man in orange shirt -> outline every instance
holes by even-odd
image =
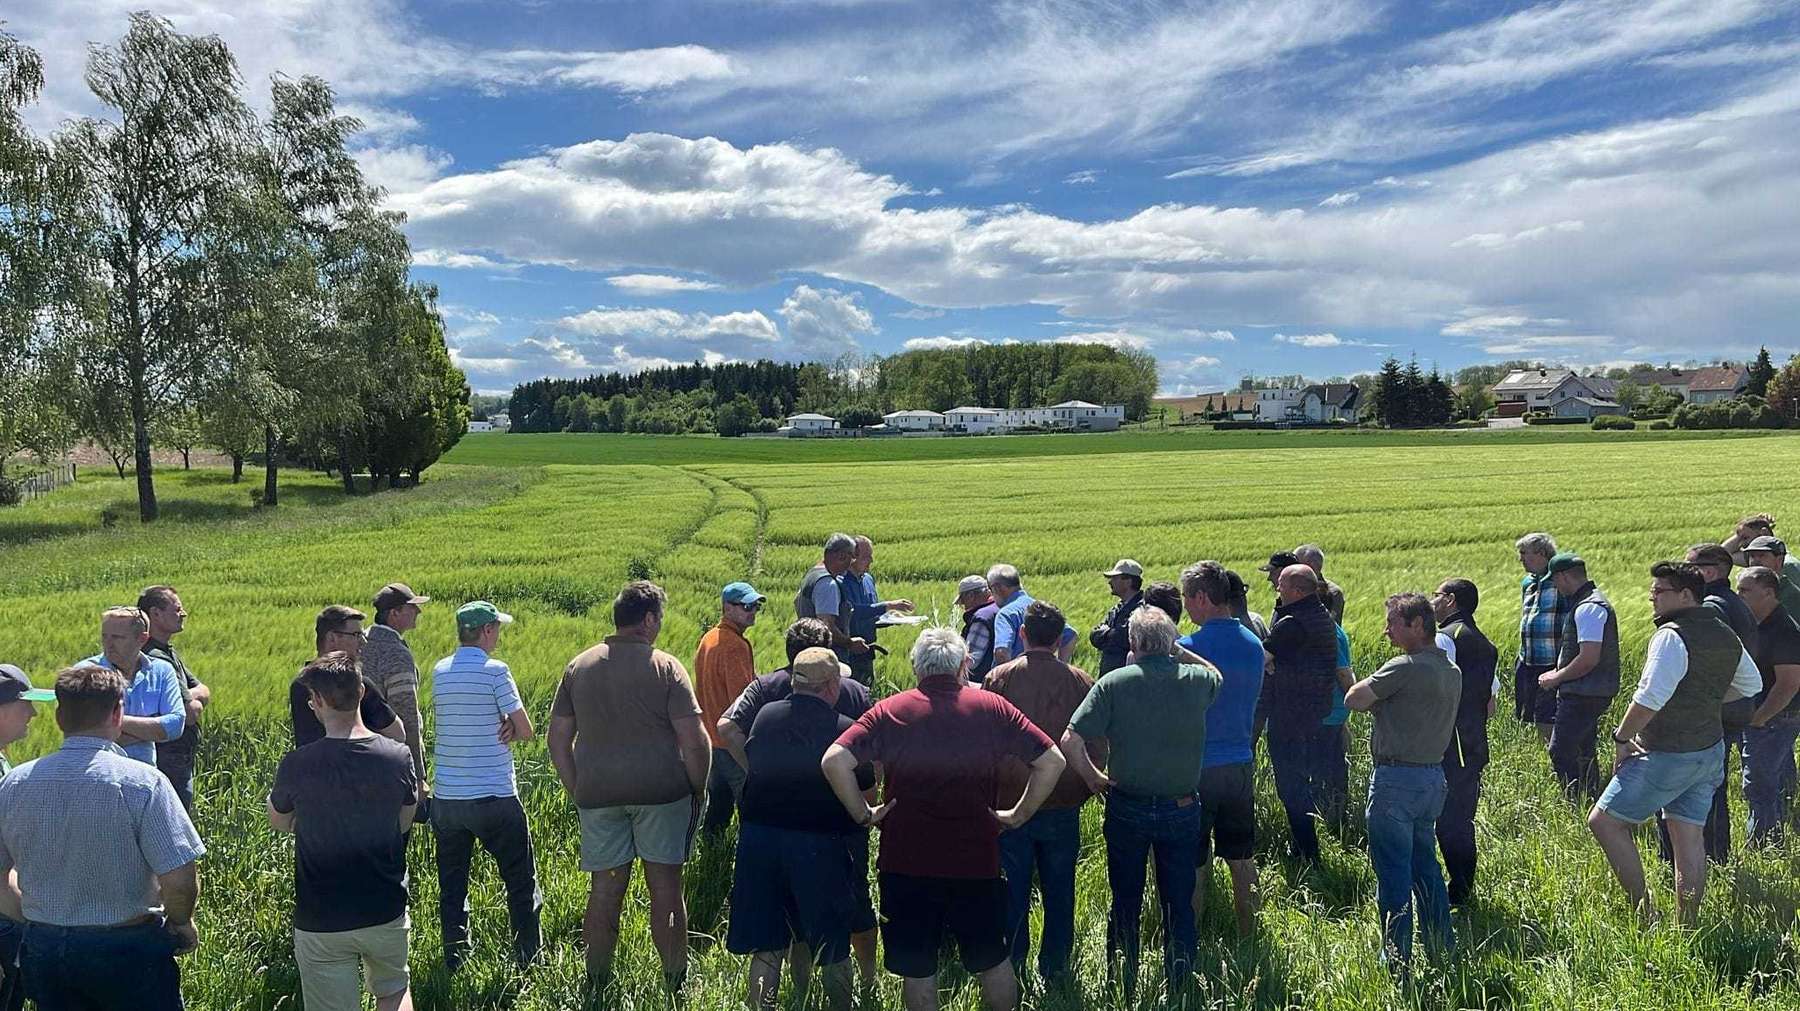
[[[722,715],[756,676],[753,651],[744,634],[753,623],[766,598],[747,582],[733,582],[723,588],[721,620],[700,639],[693,665],[695,691],[713,748],[712,769],[708,784],[706,810],[700,831],[715,839],[728,826],[745,783],[746,770],[733,759],[715,727]]]

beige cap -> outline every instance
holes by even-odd
[[[1130,559],[1120,559],[1111,569],[1102,573],[1106,577],[1123,576],[1132,576],[1141,577],[1143,573],[1143,566],[1137,561]]]
[[[842,665],[833,651],[822,647],[809,647],[798,654],[789,668],[792,682],[796,687],[818,688],[828,684],[831,679],[842,676]]]

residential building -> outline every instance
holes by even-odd
[[[814,413],[801,413],[787,417],[787,427],[793,434],[834,430],[838,428],[836,420],[826,415]]]
[[[1629,412],[1615,401],[1600,399],[1588,396],[1567,396],[1553,404],[1549,409],[1554,416],[1564,418],[1572,417],[1590,419],[1602,415],[1624,415]]]
[[[1307,421],[1318,423],[1335,422],[1356,422],[1360,406],[1360,388],[1352,383],[1330,383],[1308,386],[1303,389],[1300,407],[1301,413]]]
[[[1595,400],[1612,401],[1616,399],[1618,382],[1598,376],[1582,376],[1571,373],[1544,398],[1552,406],[1569,397],[1583,397]]]
[[[1631,373],[1624,381],[1632,385],[1643,387],[1658,387],[1670,393],[1686,398],[1693,370],[1674,368],[1642,370]]]
[[[1722,367],[1710,367],[1694,370],[1690,375],[1686,395],[1687,402],[1695,404],[1706,404],[1734,398],[1742,394],[1747,386],[1749,378],[1747,369],[1726,366]]]
[[[1260,422],[1276,422],[1304,419],[1302,403],[1305,388],[1299,387],[1256,389],[1256,420]]]
[[[1512,370],[1490,389],[1496,403],[1495,414],[1500,417],[1518,417],[1530,412],[1547,410],[1553,405],[1552,394],[1573,375],[1572,370],[1555,368]]]
[[[490,432],[494,430],[492,422],[483,420],[485,421],[469,421],[467,431],[471,433],[482,432]]]
[[[999,411],[999,428],[1006,430],[1015,430],[1023,428],[1045,428],[1054,427],[1055,419],[1051,408],[1006,408]]]
[[[509,431],[511,423],[509,414],[503,412],[490,414],[488,420],[494,430],[499,431]]]
[[[1001,411],[989,408],[968,406],[954,408],[945,413],[946,424],[949,429],[975,433],[985,433],[1001,430]]]
[[[945,414],[926,410],[906,410],[892,412],[884,415],[884,422],[888,427],[908,431],[937,431],[945,428],[947,422]]]
[[[1124,420],[1124,404],[1101,405],[1079,400],[1071,400],[1054,405],[1048,409],[1052,415],[1052,422],[1055,427],[1071,427],[1079,430],[1106,431],[1118,429]]]

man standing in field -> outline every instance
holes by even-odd
[[[1800,737],[1800,626],[1779,600],[1779,577],[1771,568],[1751,567],[1739,574],[1738,595],[1760,621],[1754,656],[1762,678],[1762,690],[1744,737],[1744,791],[1749,810],[1748,833],[1753,847],[1780,841],[1787,820],[1795,782],[1795,740]]]
[[[1724,539],[1723,546],[1733,553],[1735,563],[1742,566],[1759,564],[1747,557],[1747,546],[1759,537],[1775,538],[1775,518],[1767,512],[1747,517],[1740,521],[1732,535]],[[1800,558],[1786,557],[1784,551],[1781,565],[1775,569],[1778,575],[1800,586]]]
[[[998,666],[1022,654],[1024,648],[1020,636],[1025,611],[1034,598],[1024,591],[1019,571],[1008,563],[999,563],[990,567],[986,577],[986,582],[997,605],[994,621],[993,665]],[[1065,627],[1062,631],[1057,649],[1057,656],[1066,662],[1070,657],[1076,635],[1073,628]]]
[[[693,672],[695,691],[713,748],[702,832],[713,839],[721,835],[729,825],[745,782],[745,768],[730,753],[716,726],[727,709],[756,677],[753,649],[744,634],[754,623],[766,599],[748,582],[737,581],[723,587],[720,621],[702,636],[694,657]]]
[[[149,623],[143,611],[135,607],[115,607],[103,612],[101,626],[102,653],[79,662],[125,673],[129,679],[118,743],[127,756],[155,767],[157,743],[178,740],[185,731],[186,713],[179,676],[169,663],[143,654],[149,639]]]
[[[1342,731],[1322,726],[1330,710],[1332,687],[1337,681],[1338,657],[1336,627],[1318,591],[1318,577],[1310,567],[1295,562],[1281,571],[1278,577],[1279,606],[1264,647],[1269,659],[1270,673],[1264,684],[1268,726],[1269,754],[1279,796],[1289,821],[1293,858],[1303,861],[1317,861],[1320,852],[1315,821],[1316,810],[1313,786],[1318,777],[1314,759],[1322,751],[1324,734]]]
[[[852,658],[870,653],[867,641],[852,636],[850,629],[850,603],[844,592],[844,578],[854,560],[856,543],[852,536],[844,533],[832,533],[824,543],[822,560],[808,571],[796,595],[794,605],[796,617],[818,618],[832,630],[834,648],[846,663],[852,662]]]
[[[855,550],[850,567],[840,580],[842,591],[849,604],[849,634],[872,646],[877,640],[877,620],[888,611],[909,615],[914,607],[910,600],[900,599],[885,601],[880,600],[871,570],[873,562],[873,544],[868,536],[856,535]],[[853,677],[866,687],[872,686],[874,674],[874,652],[853,653],[848,663]]]
[[[999,842],[1003,869],[1008,888],[1008,929],[1014,973],[1023,976],[1031,946],[1029,917],[1034,870],[1045,914],[1037,968],[1046,982],[1065,983],[1074,942],[1076,864],[1080,853],[1080,810],[1090,792],[1077,772],[1066,768],[1052,793],[1028,822],[1001,834]],[[1031,723],[1053,740],[1059,739],[1095,682],[1084,672],[1056,658],[1056,647],[1066,622],[1061,611],[1045,601],[1034,601],[1027,609],[1022,629],[1026,653],[992,671],[983,687],[1012,703]],[[1005,810],[1021,800],[1031,772],[1020,758],[1003,759],[995,810]],[[1102,768],[1106,762],[1105,741],[1089,743],[1090,758]]]
[[[853,823],[865,827],[882,824],[879,870],[885,967],[903,978],[903,997],[907,1011],[936,1011],[938,960],[945,932],[955,937],[964,969],[977,978],[985,1004],[994,1011],[1013,1011],[1018,1005],[1018,987],[1008,955],[1006,883],[1002,874],[998,836],[1029,821],[1057,783],[1065,764],[1054,743],[1002,697],[967,685],[967,656],[962,640],[952,628],[932,627],[921,632],[910,655],[918,686],[880,701],[830,746],[822,762],[823,772]],[[1008,755],[1029,763],[1030,777],[1018,804],[995,812],[999,766]],[[857,765],[876,762],[883,768],[885,804],[871,809],[855,777]]]
[[[417,626],[423,604],[430,602],[430,597],[416,594],[405,583],[389,583],[380,590],[373,600],[375,619],[362,646],[360,661],[363,675],[395,714],[404,728],[406,745],[412,758],[415,776],[421,790],[418,818],[429,819],[429,787],[425,772],[422,717],[419,699],[419,674],[414,656],[403,636]]]
[[[56,678],[57,722],[65,737],[59,750],[18,767],[0,781],[0,882],[16,872],[17,892],[0,888],[0,909],[28,923],[20,964],[27,994],[40,1009],[113,1008],[177,1011],[182,1007],[177,959],[199,945],[193,917],[199,891],[196,863],[206,850],[167,778],[147,759],[131,760],[116,746],[125,725],[126,676],[115,670],[86,663],[60,672]]]
[[[959,582],[957,602],[963,613],[962,634],[970,661],[969,680],[975,684],[980,685],[994,665],[993,653],[996,621],[999,605],[995,602],[985,577],[980,575],[968,575]]]
[[[1761,691],[1762,679],[1754,661],[1716,610],[1702,606],[1705,578],[1695,565],[1661,561],[1651,568],[1650,601],[1658,629],[1650,639],[1643,673],[1626,714],[1614,733],[1616,771],[1587,821],[1632,905],[1647,925],[1655,920],[1633,829],[1660,810],[1665,818],[1674,849],[1676,903],[1680,922],[1693,926],[1704,891],[1707,871],[1703,832],[1713,795],[1724,775],[1722,702]]]
[[[1514,674],[1514,714],[1520,722],[1535,726],[1541,741],[1548,747],[1555,718],[1555,692],[1539,689],[1539,678],[1557,666],[1562,631],[1568,608],[1548,570],[1549,562],[1557,553],[1556,544],[1548,533],[1526,534],[1516,542],[1516,550],[1525,574],[1521,581],[1522,602],[1520,624],[1520,648]]]
[[[1342,624],[1345,605],[1344,593],[1340,586],[1324,576],[1325,555],[1321,547],[1315,544],[1302,544],[1294,549],[1292,553],[1297,562],[1312,568],[1320,581],[1327,608],[1336,623]]]
[[[1447,788],[1442,759],[1454,735],[1463,676],[1434,642],[1436,624],[1431,603],[1419,593],[1402,593],[1387,598],[1387,636],[1402,653],[1350,689],[1345,700],[1351,710],[1373,712],[1371,751],[1374,766],[1367,812],[1369,851],[1377,882],[1377,904],[1384,936],[1384,954],[1389,966],[1403,976],[1409,969],[1413,944],[1414,899],[1416,895],[1421,931],[1430,954],[1447,954],[1454,945],[1445,881],[1438,863],[1435,824],[1444,807]]]
[[[1585,560],[1570,552],[1560,552],[1548,562],[1548,571],[1561,600],[1568,604],[1559,643],[1558,666],[1538,677],[1538,689],[1556,692],[1555,716],[1549,750],[1553,770],[1566,795],[1574,802],[1597,800],[1603,783],[1596,753],[1597,724],[1620,689],[1620,662],[1617,618],[1612,604],[1588,576]]]
[[[184,630],[187,613],[173,587],[159,585],[147,588],[139,595],[138,608],[145,614],[149,627],[149,638],[144,648],[145,655],[168,663],[175,672],[184,703],[185,725],[180,737],[156,744],[157,766],[170,780],[190,817],[194,810],[193,787],[194,764],[199,738],[199,716],[210,699],[210,690],[191,673],[171,644],[173,637]]]
[[[359,662],[364,639],[361,624],[365,617],[362,612],[344,605],[329,605],[315,618],[315,656],[325,656],[333,652],[341,652]],[[364,675],[365,690],[360,707],[360,715],[365,727],[389,739],[406,743],[406,728],[383,699],[378,688]],[[325,737],[324,726],[313,713],[309,702],[310,691],[298,676],[290,683],[289,696],[290,720],[295,749]]]
[[[1785,543],[1781,540],[1772,536],[1760,536],[1748,543],[1744,552],[1748,565],[1765,567],[1778,574],[1781,583],[1780,600],[1790,614],[1800,615],[1800,576],[1789,572],[1790,561]]]
[[[1237,928],[1240,936],[1253,934],[1257,899],[1258,875],[1254,857],[1255,829],[1253,743],[1254,715],[1264,676],[1264,654],[1257,636],[1232,614],[1233,576],[1217,561],[1201,561],[1181,573],[1181,585],[1186,614],[1201,627],[1180,641],[1183,647],[1220,670],[1221,684],[1212,705],[1205,710],[1204,748],[1198,793],[1200,816],[1192,906],[1196,923],[1203,915],[1213,854],[1226,863],[1231,877]]]
[[[1447,638],[1456,651],[1454,665],[1461,674],[1460,700],[1455,713],[1454,734],[1440,761],[1446,784],[1446,797],[1435,829],[1448,879],[1448,901],[1453,906],[1462,906],[1472,898],[1478,858],[1474,820],[1479,802],[1482,776],[1489,759],[1487,721],[1496,709],[1498,650],[1475,623],[1480,594],[1473,581],[1452,578],[1440,584],[1430,601],[1437,623],[1439,642]]]
[[[359,967],[379,1011],[411,1010],[405,848],[418,796],[411,756],[402,745],[372,733],[360,723],[359,704],[365,689],[355,661],[340,652],[311,662],[300,674],[310,690],[312,708],[326,728],[326,737],[287,754],[280,762],[268,800],[268,819],[274,830],[295,835],[294,949],[306,1011],[354,1011],[361,1008]]]
[[[592,876],[583,924],[589,987],[598,989],[609,983],[633,863],[642,859],[650,903],[650,930],[670,991],[679,992],[686,980],[687,913],[682,887],[682,867],[690,855],[708,780],[712,750],[688,674],[676,658],[654,647],[662,627],[666,596],[656,583],[628,582],[612,604],[616,633],[569,661],[554,700],[547,744],[558,778],[578,808],[581,822],[580,868]]]
[[[0,778],[13,770],[4,749],[24,738],[35,715],[36,703],[55,701],[54,691],[33,688],[29,679],[21,669],[11,664],[0,664]],[[19,1011],[23,1004],[24,988],[18,969],[20,948],[25,928],[14,881],[8,877],[0,885],[0,1011]]]
[[[1133,559],[1120,559],[1113,567],[1102,574],[1108,579],[1110,593],[1119,600],[1101,621],[1090,633],[1089,642],[1101,654],[1097,673],[1103,675],[1126,664],[1129,651],[1128,621],[1131,615],[1143,603],[1142,586],[1143,567]]]
[[[469,952],[467,898],[472,851],[477,840],[495,860],[506,889],[515,960],[521,968],[533,962],[540,948],[539,910],[542,903],[526,815],[518,796],[515,770],[509,745],[531,740],[535,733],[507,664],[493,657],[502,629],[514,619],[487,601],[473,601],[456,610],[459,649],[434,667],[433,831],[437,846],[440,918],[446,968],[454,973]]]

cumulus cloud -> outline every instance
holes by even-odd
[[[905,341],[903,346],[905,350],[932,350],[959,349],[977,346],[985,346],[990,343],[983,338],[969,337],[933,336],[935,337],[912,338]]]
[[[409,192],[420,188],[438,179],[454,160],[448,153],[420,144],[408,144],[391,147],[367,147],[356,149],[353,153],[367,181],[391,192]]]
[[[1277,343],[1284,343],[1305,348],[1334,348],[1348,343],[1333,333],[1328,333],[1304,335],[1285,335],[1277,332],[1271,339]]]
[[[795,287],[778,311],[786,324],[790,346],[803,357],[828,359],[859,349],[857,338],[879,332],[870,313],[860,304],[860,296],[831,289],[818,289],[802,284]]]
[[[673,295],[678,293],[715,290],[721,286],[714,283],[669,275],[653,274],[627,274],[607,277],[608,284],[626,293],[641,296]]]
[[[1074,333],[1062,336],[1054,339],[1053,343],[1070,344],[1095,344],[1108,346],[1120,350],[1143,350],[1149,347],[1151,343],[1149,339],[1139,334],[1118,330]]]
[[[502,262],[482,255],[431,248],[414,248],[411,255],[411,262],[416,267],[455,269],[480,269],[500,271],[513,271],[519,268],[519,264]]]
[[[741,311],[715,315],[703,312],[685,313],[669,309],[600,307],[554,321],[561,330],[588,338],[611,338],[626,337],[663,344],[674,342],[715,345],[726,340],[751,344],[775,344],[782,337],[775,323],[760,311]]]

